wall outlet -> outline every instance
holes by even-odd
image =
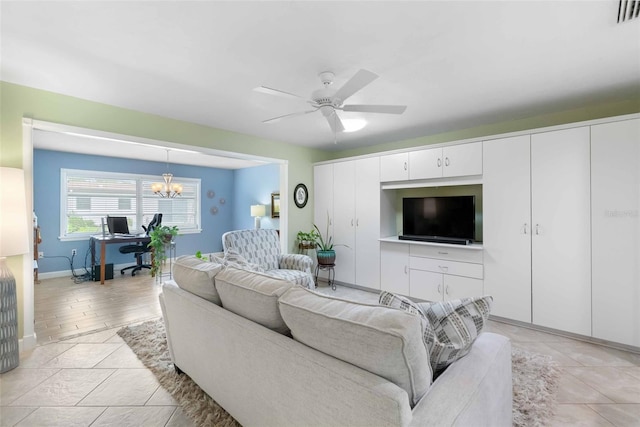
[[[38,252],[38,258],[44,258],[44,252]]]
[[[74,256],[77,254],[77,250],[74,248],[73,250],[72,248],[71,255]]]

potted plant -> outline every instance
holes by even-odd
[[[316,242],[318,235],[315,229],[313,229],[309,232],[299,231],[296,236],[298,242],[298,246],[300,250],[315,249],[316,247]]]
[[[316,245],[316,253],[318,264],[323,265],[331,265],[335,264],[336,253],[335,253],[333,241],[332,236],[329,235],[329,220],[327,217],[327,227],[326,232],[324,237],[315,223],[314,226],[314,233],[316,237],[315,243]],[[348,247],[347,245],[337,244],[334,246],[343,246]]]
[[[166,259],[166,246],[170,244],[174,237],[178,235],[178,226],[160,226],[153,229],[149,234],[151,240],[147,246],[153,250],[153,261],[151,271],[152,276],[154,276],[159,272],[161,272],[163,263]]]

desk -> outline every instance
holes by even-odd
[[[149,236],[105,236],[107,237],[99,236],[91,236],[90,240],[91,260],[91,271],[94,271],[95,261],[95,250],[96,242],[100,242],[100,283],[104,285],[105,277],[106,244],[117,244],[146,243],[148,244],[151,240]]]

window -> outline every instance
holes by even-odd
[[[102,233],[102,218],[109,216],[127,216],[130,232],[135,233],[143,231],[141,226],[149,223],[156,212],[163,213],[163,225],[177,225],[181,233],[200,232],[200,179],[174,177],[173,181],[183,185],[182,195],[172,199],[161,198],[151,192],[151,183],[161,181],[161,176],[154,176],[66,169],[61,170],[61,239],[84,238],[89,235]]]

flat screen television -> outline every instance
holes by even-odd
[[[403,234],[399,237],[403,240],[410,240],[459,244],[471,244],[475,239],[475,196],[446,196],[438,197],[403,198]]]

